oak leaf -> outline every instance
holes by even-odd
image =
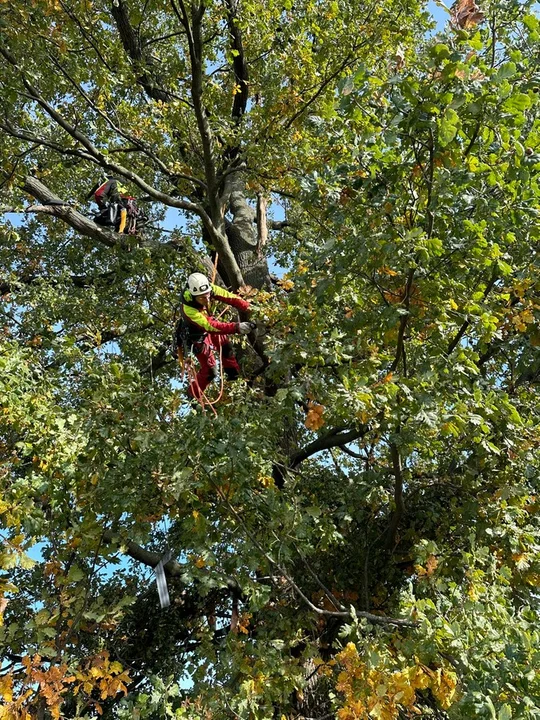
[[[317,403],[313,402],[308,402],[308,411],[305,423],[306,428],[313,430],[318,430],[326,423],[322,417],[324,410],[323,406]]]
[[[468,29],[473,27],[484,20],[484,14],[474,0],[458,0],[451,6],[451,13],[450,22],[455,28],[462,29]]]

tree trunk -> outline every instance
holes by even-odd
[[[267,259],[264,254],[259,252],[259,237],[264,237],[264,233],[257,233],[256,210],[250,206],[245,197],[244,180],[242,173],[230,173],[227,179],[223,196],[224,203],[232,215],[232,220],[226,220],[226,231],[229,244],[243,275],[245,284],[257,288],[270,287],[270,279]]]

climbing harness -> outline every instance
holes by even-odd
[[[181,319],[175,328],[173,335],[172,351],[175,358],[178,362],[182,369],[181,382],[183,381],[186,368],[186,361],[189,355],[190,350],[189,343],[189,329],[186,323]]]
[[[148,219],[140,210],[134,197],[130,197],[122,198],[122,202],[112,202],[107,204],[99,213],[94,216],[94,222],[99,225],[107,227],[113,227],[118,232],[123,232],[127,234],[135,235],[138,229],[147,223]],[[121,226],[123,218],[125,221],[125,227]],[[125,217],[121,218],[123,213],[125,213]]]

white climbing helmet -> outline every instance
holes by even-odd
[[[200,273],[192,273],[188,278],[188,289],[192,296],[198,296],[206,294],[211,292],[211,286],[210,282],[206,276]]]

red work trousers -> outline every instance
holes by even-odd
[[[227,335],[216,333],[209,333],[199,342],[193,344],[193,351],[200,365],[200,369],[196,376],[195,380],[190,383],[188,392],[190,396],[200,400],[202,395],[209,384],[217,375],[217,365],[214,350],[221,348],[221,372],[226,374],[229,379],[234,379],[238,376],[240,369],[231,344]]]

